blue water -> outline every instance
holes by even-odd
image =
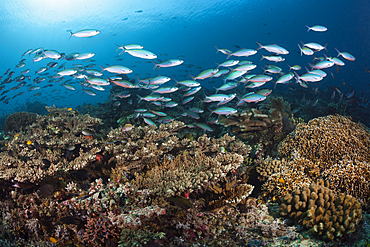
[[[357,58],[354,62],[341,59],[347,64],[336,71],[335,67],[325,70],[329,75],[317,85],[322,90],[326,89],[325,84],[341,88],[345,94],[351,93],[348,85],[352,84],[355,91],[355,97],[361,98],[361,103],[368,105],[369,82],[370,74],[365,71],[365,67],[369,66],[370,22],[370,1],[321,0],[307,1],[215,1],[196,0],[182,1],[177,0],[141,1],[134,0],[112,1],[28,0],[3,0],[0,4],[0,58],[0,76],[9,68],[15,71],[14,78],[23,70],[29,67],[31,78],[24,87],[4,93],[9,99],[21,91],[26,93],[11,100],[6,104],[0,100],[0,115],[11,113],[27,101],[38,101],[60,107],[76,107],[84,103],[94,104],[108,101],[109,85],[104,92],[95,91],[97,96],[86,95],[76,79],[73,83],[77,91],[70,91],[56,82],[54,86],[28,92],[27,88],[35,77],[34,71],[52,61],[48,59],[34,63],[31,56],[26,55],[26,67],[19,69],[15,67],[26,50],[41,47],[67,53],[95,52],[94,63],[104,66],[118,64],[132,68],[134,72],[128,76],[134,79],[136,74],[141,78],[153,77],[159,74],[180,80],[191,79],[187,74],[196,75],[203,70],[216,67],[215,62],[220,63],[226,60],[226,56],[216,52],[215,46],[236,51],[237,47],[258,49],[256,41],[265,44],[278,44],[290,51],[284,62],[277,64],[287,73],[289,69],[287,65],[299,64],[303,67],[312,62],[312,56],[300,57],[297,43],[316,42],[327,46],[328,52],[318,52],[315,56],[337,56],[334,48],[351,53]],[[153,69],[153,64],[125,53],[120,56],[124,61],[116,61],[117,52],[115,43],[124,45],[134,43],[143,45],[145,49],[154,52],[160,60],[182,57],[185,64],[172,68],[161,68],[157,74]],[[102,31],[96,37],[84,38],[73,37],[69,40],[69,30],[76,31],[89,28]],[[254,72],[262,73],[261,67],[265,65],[260,60],[261,54],[272,55],[260,50],[256,55],[239,60],[251,60],[260,67]],[[312,26],[317,24],[326,26],[329,30],[323,33],[308,31],[305,25]],[[222,85],[222,80],[216,79],[214,84],[202,80],[202,86],[210,89]],[[11,81],[2,91],[9,89],[19,83]],[[291,94],[301,94],[296,97],[302,97],[304,93],[292,90]],[[278,85],[277,90],[285,90],[286,85]],[[54,75],[57,71],[51,68],[50,75]],[[46,81],[39,84],[41,87],[50,83]],[[73,62],[67,62],[66,68],[70,68]],[[73,63],[88,64],[88,62],[77,61]],[[362,109],[365,114],[369,113],[366,107]],[[273,84],[266,84],[268,88],[273,88]],[[335,79],[330,76],[329,72],[333,72]],[[67,61],[58,60],[59,65]],[[342,86],[344,79],[348,87]],[[32,96],[40,92],[41,96]],[[188,69],[188,64],[195,65]],[[137,100],[133,94],[133,100]]]

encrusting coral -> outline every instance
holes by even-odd
[[[322,237],[326,240],[331,240],[335,238],[339,238],[355,231],[358,224],[362,217],[362,213],[361,204],[354,197],[342,193],[338,194],[326,187],[323,180],[320,180],[316,183],[311,183],[310,186],[306,186],[296,189],[291,193],[286,195],[282,200],[280,208],[281,215],[290,217],[307,228],[313,233]]]

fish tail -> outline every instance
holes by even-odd
[[[298,44],[297,44],[300,50],[300,53],[302,57],[302,49],[300,45]]]
[[[115,44],[117,47],[118,48],[114,51],[117,52],[120,48],[120,46],[115,43]]]
[[[220,51],[218,47],[216,46],[214,47],[217,49],[216,54]]]
[[[100,65],[98,65],[102,68],[101,72],[105,71],[104,70],[104,67]]]
[[[228,54],[226,59],[227,59],[233,54],[231,53]]]
[[[266,57],[262,54],[261,53],[262,57],[260,60],[261,61]]]
[[[194,80],[196,80],[195,77],[189,74],[190,77]]]
[[[218,66],[217,65],[217,70],[220,66],[220,64],[216,62],[215,62]]]
[[[307,31],[308,33],[311,29],[309,26],[305,25],[308,29]]]
[[[341,53],[337,48],[334,48],[338,53],[337,57],[339,57]]]
[[[159,69],[159,68],[158,64],[153,60],[152,61],[154,64],[153,71],[157,66],[157,73]]]
[[[256,41],[256,43],[257,43],[259,47],[256,49],[258,50],[262,48],[262,44],[260,44],[260,43]]]
[[[328,43],[326,43],[324,47],[324,49],[328,52],[327,48],[326,47]]]
[[[138,104],[139,103],[141,102],[143,98],[139,95],[136,96],[139,98]]]
[[[70,39],[73,35],[72,31],[69,31],[71,34],[68,40],[70,40]]]
[[[286,65],[289,67],[289,71],[293,68],[288,64]]]
[[[138,83],[141,81],[139,77],[136,75],[135,76],[137,77],[138,81]]]

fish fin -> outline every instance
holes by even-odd
[[[226,60],[233,54],[231,53],[230,52],[227,56]]]
[[[189,74],[188,75],[195,81],[196,80],[195,77]]]
[[[117,52],[120,48],[120,46],[116,44],[115,44],[117,47],[118,48],[114,51]]]
[[[339,57],[341,54],[341,52],[336,48],[334,48],[338,53],[337,57]]]
[[[256,41],[256,42],[259,46],[260,47],[256,49],[258,50],[262,48],[262,44],[260,44],[260,43]]]
[[[73,35],[72,31],[69,31],[71,34],[68,40],[70,40],[70,39]]]
[[[100,65],[98,65],[102,68],[101,73],[104,71],[104,67]]]
[[[219,48],[215,46],[216,50],[217,48],[216,55],[219,51]]]
[[[308,33],[311,29],[309,26],[305,25],[308,29],[307,31]]]
[[[217,70],[220,66],[220,64],[216,62],[215,62],[218,66],[217,65]]]
[[[327,48],[326,47],[328,43],[326,43],[324,47],[324,49],[328,52]]]
[[[261,61],[266,57],[262,54],[261,53],[262,57],[260,61]]]
[[[302,57],[302,49],[300,45],[298,44],[297,44],[300,50],[300,53]]]
[[[157,67],[157,63],[153,60],[152,61],[154,64],[153,70]]]
[[[140,103],[142,101],[143,97],[141,97],[141,96],[137,94],[137,96],[139,99],[138,103]]]

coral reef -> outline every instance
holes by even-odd
[[[279,151],[282,157],[291,156],[293,152],[297,152],[303,158],[305,158],[314,162],[320,162],[320,167],[321,171],[330,168],[332,165],[345,158],[351,160],[355,160],[361,162],[363,161],[370,162],[370,132],[363,124],[352,122],[349,118],[338,115],[329,115],[331,116],[321,117],[310,120],[307,124],[303,123],[298,125],[294,132],[287,137],[279,146]]]
[[[16,135],[11,141],[7,143],[7,151],[0,154],[0,178],[7,180],[14,180],[18,182],[29,182],[33,183],[42,181],[46,177],[53,177],[60,173],[66,172],[70,170],[78,170],[84,168],[90,163],[96,160],[96,154],[101,151],[98,139],[92,137],[99,134],[98,128],[101,123],[99,119],[93,118],[88,115],[81,115],[76,111],[69,111],[66,108],[60,109],[53,107],[47,107],[49,114],[45,116],[37,116],[34,123],[25,127],[21,133]],[[86,131],[92,135],[85,135]]]
[[[339,238],[355,231],[358,224],[362,217],[362,212],[361,205],[354,197],[342,193],[338,194],[324,186],[323,180],[320,180],[316,183],[311,183],[310,186],[305,186],[301,188],[295,189],[292,193],[288,194],[282,199],[282,203],[280,209],[281,215],[293,218],[299,223],[309,229],[309,231],[322,237],[326,240],[331,240],[335,238]]]
[[[350,195],[355,197],[363,204],[369,205],[370,193],[370,164],[366,162],[357,162],[349,160],[344,159],[333,165],[322,173],[322,177],[330,183],[330,188],[338,192],[343,192]]]
[[[266,181],[272,174],[280,172],[281,170],[282,165],[287,162],[285,159],[280,160],[276,159],[272,159],[271,157],[267,157],[258,165],[257,165],[256,169],[259,174],[259,175],[258,179],[261,181]]]
[[[37,114],[36,113],[22,112],[17,112],[8,116],[5,121],[4,126],[5,131],[12,132],[18,132],[25,128],[27,126],[35,122]]]

